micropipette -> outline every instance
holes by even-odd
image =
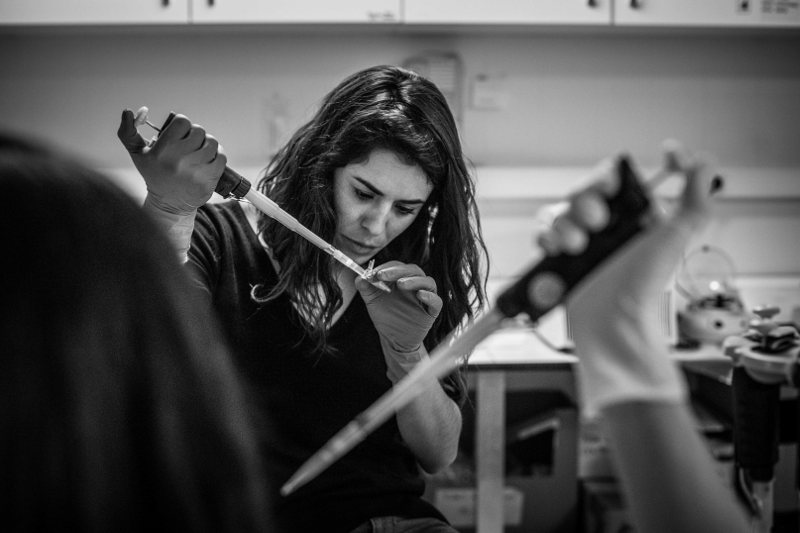
[[[215,189],[217,193],[226,198],[231,197],[247,200],[263,213],[301,236],[330,255],[340,263],[373,285],[386,292],[391,292],[390,287],[382,281],[374,279],[374,271],[370,268],[366,270],[342,252],[317,235],[284,210],[277,204],[259,191],[253,188],[251,183],[241,175],[226,166]],[[175,113],[170,113],[161,128],[155,126],[147,120],[147,107],[141,107],[135,115],[134,122],[136,126],[145,124],[160,133],[174,119]]]

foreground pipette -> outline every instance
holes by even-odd
[[[310,481],[362,441],[375,429],[412,400],[437,379],[453,371],[481,341],[500,328],[505,321],[524,312],[535,323],[548,312],[563,302],[575,286],[596,267],[652,223],[650,199],[626,156],[620,156],[615,163],[621,186],[616,195],[608,201],[610,216],[606,227],[591,236],[587,247],[581,255],[561,254],[544,258],[500,294],[494,307],[480,318],[466,325],[461,334],[452,334],[432,351],[429,358],[422,361],[404,378],[329,440],[325,445],[303,464],[281,489],[282,495],[287,495]],[[666,170],[658,172],[654,181],[648,181],[646,188],[651,190],[667,178],[661,174],[677,171],[668,164]],[[710,193],[716,193],[723,185],[722,177],[716,175],[712,181]]]
[[[372,431],[415,397],[435,380],[453,371],[477,344],[499,328],[505,320],[526,312],[534,322],[561,303],[574,287],[601,262],[649,224],[650,201],[625,156],[617,159],[616,168],[620,178],[620,187],[615,197],[609,200],[610,219],[606,228],[592,235],[585,251],[577,256],[563,254],[547,257],[536,264],[516,282],[500,294],[493,309],[467,326],[459,336],[452,335],[433,350],[428,359],[422,361],[403,379],[328,441],[322,448],[303,464],[281,489],[282,494],[287,495],[311,480],[368,436]]]
[[[263,213],[301,236],[330,255],[336,260],[375,286],[386,292],[392,292],[387,284],[379,280],[374,279],[372,269],[366,270],[342,252],[307,228],[273,201],[257,190],[252,188],[252,184],[245,178],[226,166],[215,189],[217,193],[226,198],[231,197],[247,200]],[[147,120],[147,107],[142,107],[136,112],[134,121],[137,126],[146,124],[160,133],[175,118],[175,113],[170,113],[161,128],[157,128]]]

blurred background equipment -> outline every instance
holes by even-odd
[[[747,329],[749,317],[739,292],[735,284],[735,271],[733,262],[726,252],[720,248],[708,245],[704,246],[687,254],[677,269],[675,284],[676,292],[686,299],[686,305],[678,311],[679,344],[683,346],[696,346],[702,343],[721,344],[726,337],[742,333]]]
[[[781,440],[781,417],[789,418],[781,409],[781,387],[788,386],[796,390],[799,375],[797,363],[800,356],[800,335],[796,324],[779,322],[773,319],[781,311],[775,306],[760,306],[754,309],[755,316],[744,334],[725,338],[724,351],[734,362],[731,381],[733,397],[735,469],[736,490],[751,511],[753,531],[769,533],[773,528],[775,468],[779,460],[779,447]],[[796,432],[800,411],[795,403],[789,426],[794,425]]]

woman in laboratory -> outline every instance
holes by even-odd
[[[394,66],[376,66],[348,76],[325,97],[315,115],[296,132],[270,163],[258,188],[308,228],[363,267],[374,264],[374,284],[354,274],[317,247],[248,204],[231,200],[206,204],[227,162],[216,141],[201,128],[179,114],[149,146],[136,130],[134,113],[124,111],[118,134],[148,186],[145,208],[170,234],[198,289],[214,304],[234,348],[237,364],[245,377],[251,404],[265,426],[259,437],[268,477],[282,484],[333,435],[399,381],[447,335],[485,305],[484,251],[473,188],[454,119],[441,92],[429,80]],[[419,469],[432,473],[450,464],[456,457],[465,389],[459,371],[432,385],[347,455],[310,482],[277,501],[273,510],[282,527],[291,532],[454,532],[442,515],[422,497],[425,485]]]
[[[578,369],[582,414],[589,418],[597,417],[610,448],[635,530],[649,533],[749,531],[746,516],[728,485],[716,471],[713,460],[696,427],[688,402],[685,382],[676,364],[670,359],[659,331],[660,296],[694,232],[703,226],[711,212],[710,190],[714,169],[709,156],[690,154],[678,145],[669,142],[665,156],[669,165],[684,175],[686,183],[678,211],[667,217],[654,211],[651,226],[591,274],[573,292],[568,302],[576,350],[580,358]],[[580,254],[592,232],[604,227],[609,217],[605,199],[615,194],[619,181],[611,163],[600,165],[593,183],[572,196],[569,210],[540,236],[540,244],[551,253]]]

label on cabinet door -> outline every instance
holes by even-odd
[[[762,18],[773,21],[800,21],[800,0],[761,0],[760,4],[759,13]]]

